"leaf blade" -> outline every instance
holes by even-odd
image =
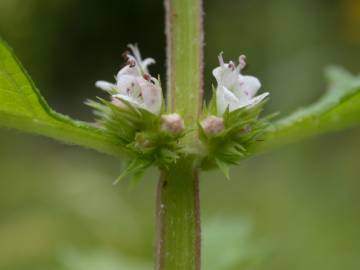
[[[57,113],[50,108],[38,90],[25,70],[5,42],[0,37],[0,127],[11,128],[26,132],[50,137],[68,144],[73,144],[78,145],[112,155],[118,156],[123,154],[125,150],[114,138],[110,136],[103,130],[90,123],[74,120],[64,115]]]
[[[330,88],[318,101],[306,108],[298,110],[288,116],[277,121],[272,125],[264,136],[264,142],[251,150],[254,152],[260,152],[271,149],[275,147],[299,141],[322,134],[352,127],[360,125],[360,76],[354,76],[343,69],[338,67],[332,67],[327,69],[327,76],[330,83]]]

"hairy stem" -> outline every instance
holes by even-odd
[[[199,180],[197,170],[193,168],[193,164],[192,160],[182,160],[172,167],[170,170],[162,171],[160,180],[158,185],[157,210],[157,222],[158,234],[156,255],[156,270],[199,270],[201,257],[201,242],[199,196]]]
[[[158,187],[157,214],[156,270],[199,270],[201,258],[200,207],[198,169],[194,165],[194,160],[188,157],[184,157],[168,169],[162,171]],[[166,12],[167,58],[167,91],[167,102],[169,111],[178,113],[184,118],[185,124],[188,128],[194,127],[202,109],[203,97],[203,51],[202,0],[165,0]],[[188,144],[197,139],[192,135],[184,139]]]
[[[170,111],[180,113],[185,119],[186,125],[191,125],[195,123],[202,107],[203,97],[203,22],[202,0],[165,0],[166,12],[167,55],[167,73],[168,93],[167,100]]]

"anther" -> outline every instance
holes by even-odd
[[[240,55],[239,58],[239,62],[240,70],[244,69],[246,67],[247,63],[247,59],[245,55]]]
[[[151,76],[147,73],[146,72],[143,76],[144,79],[148,81],[151,81]]]

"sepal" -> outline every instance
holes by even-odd
[[[147,168],[151,166],[151,165],[152,164],[145,160],[139,159],[135,159],[130,162],[126,163],[125,167],[120,175],[113,183],[114,186],[124,179],[130,176],[132,176],[132,183],[137,184],[133,182],[138,182]]]
[[[222,173],[223,173],[227,180],[230,180],[230,178],[229,165],[221,160],[216,158],[215,161],[218,167]]]
[[[172,133],[163,128],[164,115],[156,115],[144,109],[135,106],[126,100],[120,99],[111,102],[98,97],[98,101],[87,101],[86,104],[93,108],[97,124],[112,136],[116,138],[119,143],[129,151],[131,161],[126,164],[125,168],[115,183],[129,176],[139,178],[147,168],[153,165],[162,168],[167,168],[178,160],[183,155],[185,155],[184,147],[179,140],[185,135],[185,130],[175,130],[178,132]],[[182,117],[178,116],[182,120]]]

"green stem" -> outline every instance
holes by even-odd
[[[199,270],[201,257],[199,183],[198,170],[194,165],[194,160],[188,157],[184,157],[168,169],[162,171],[158,189],[157,212],[157,229],[156,270]],[[195,126],[202,109],[203,97],[203,55],[202,0],[165,0],[166,12],[167,56],[167,75],[168,91],[167,102],[169,111],[178,113],[184,118],[185,124],[188,129]],[[190,144],[196,139],[192,134],[183,139]]]
[[[157,226],[158,230],[156,266],[156,270],[200,270],[201,251],[199,193],[199,180],[197,170],[193,168],[193,161],[189,159],[178,162],[170,170],[162,171],[160,180],[158,186],[157,211]]]
[[[203,16],[202,5],[202,0],[165,0],[166,10],[167,55],[168,88],[168,97],[167,95],[168,107],[171,112],[176,112],[184,116],[186,125],[193,125],[196,121],[202,109],[203,95],[203,29],[202,20]]]

